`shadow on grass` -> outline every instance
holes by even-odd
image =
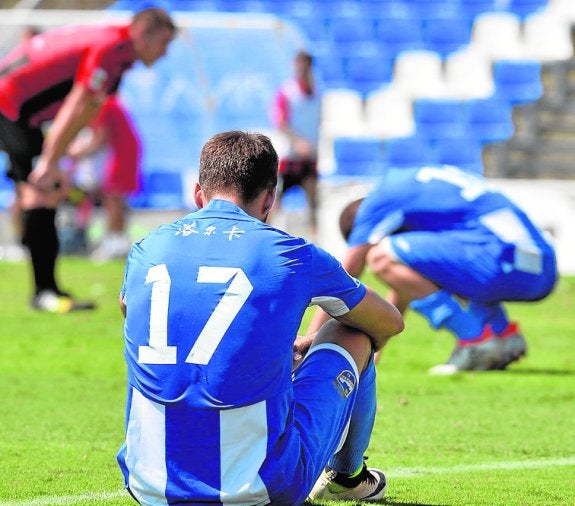
[[[508,369],[504,372],[507,374],[522,375],[538,375],[561,376],[571,376],[575,375],[575,370],[546,369],[524,368],[520,368],[516,369]]]

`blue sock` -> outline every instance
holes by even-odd
[[[471,301],[469,305],[468,310],[490,324],[492,329],[496,333],[501,333],[509,326],[509,320],[501,303],[486,303],[474,301]]]
[[[463,308],[453,295],[443,290],[440,290],[423,298],[415,300],[410,303],[410,307],[427,319],[431,326],[436,329],[443,327],[449,330],[459,339],[463,340],[474,339],[478,337],[482,334],[486,321],[477,314],[471,312]]]
[[[373,354],[366,369],[360,376],[359,385],[353,410],[351,416],[349,429],[347,437],[340,451],[331,458],[328,465],[339,473],[351,474],[357,471],[363,464],[363,458],[368,447],[375,419],[376,407],[376,373]]]

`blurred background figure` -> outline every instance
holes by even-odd
[[[78,309],[94,309],[93,303],[77,303],[68,292],[62,290],[56,278],[56,266],[60,248],[56,225],[56,211],[66,194],[66,180],[60,169],[60,162],[73,139],[98,113],[106,98],[116,91],[126,70],[138,61],[149,67],[165,54],[168,46],[175,36],[176,26],[166,11],[158,8],[149,8],[136,13],[128,23],[91,26],[66,26],[49,30],[22,42],[0,60],[0,148],[8,154],[7,176],[15,182],[17,205],[22,211],[21,242],[29,251],[34,283],[34,289],[30,305],[35,310],[62,313]]]
[[[507,301],[538,301],[550,294],[557,281],[555,250],[543,233],[522,210],[481,176],[465,172],[453,166],[389,169],[368,195],[349,204],[340,215],[340,228],[349,246],[341,263],[351,275],[358,277],[368,267],[389,289],[387,299],[403,313],[410,309],[420,314],[435,329],[446,329],[456,337],[456,347],[446,363],[434,367],[429,371],[435,374],[451,374],[459,371],[503,369],[526,354],[527,345],[518,323],[510,320],[504,306]],[[310,331],[316,330],[328,317],[319,311],[314,316]]]
[[[70,146],[67,154],[74,160],[72,179],[89,193],[88,203],[82,202],[78,211],[78,221],[85,229],[89,224],[90,211],[96,202],[101,202],[106,218],[106,229],[100,243],[91,254],[93,260],[102,261],[111,259],[124,258],[129,250],[131,243],[127,230],[128,196],[138,191],[140,184],[141,145],[138,133],[128,112],[117,95],[112,95],[106,101],[98,115]]]
[[[285,138],[287,148],[285,153],[280,160],[279,173],[280,178],[276,200],[276,211],[281,208],[283,196],[292,188],[299,186],[304,190],[309,211],[310,239],[315,239],[317,234],[318,180],[317,162],[321,107],[321,97],[316,87],[313,70],[313,60],[311,55],[304,51],[299,51],[294,58],[294,76],[280,87],[277,93],[273,104],[272,115],[273,122],[279,133]]]

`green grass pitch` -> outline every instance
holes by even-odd
[[[406,330],[387,344],[378,367],[378,415],[369,452],[369,464],[385,469],[389,477],[387,505],[466,505],[575,505],[575,321],[573,317],[575,277],[563,277],[552,296],[539,303],[509,305],[511,316],[521,322],[530,347],[528,356],[504,372],[470,373],[447,377],[428,376],[426,369],[447,359],[454,343],[447,333],[431,331],[425,322],[412,312],[406,316]],[[2,397],[0,412],[0,505],[128,505],[135,504],[122,490],[121,476],[114,457],[122,441],[125,393],[125,369],[122,353],[122,319],[116,300],[122,280],[123,264],[119,262],[97,265],[78,258],[64,258],[59,266],[60,276],[77,296],[96,299],[100,307],[94,312],[54,315],[37,313],[28,309],[30,271],[25,263],[0,263],[0,390]],[[364,281],[378,289],[382,289],[369,275]]]

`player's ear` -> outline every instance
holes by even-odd
[[[275,201],[276,191],[276,187],[274,187],[266,191],[265,197],[263,203],[263,216],[267,216],[273,207]]]
[[[208,199],[207,199],[203,190],[201,186],[198,182],[195,183],[194,194],[194,199],[195,203],[198,208],[198,209],[202,209],[208,202]]]

